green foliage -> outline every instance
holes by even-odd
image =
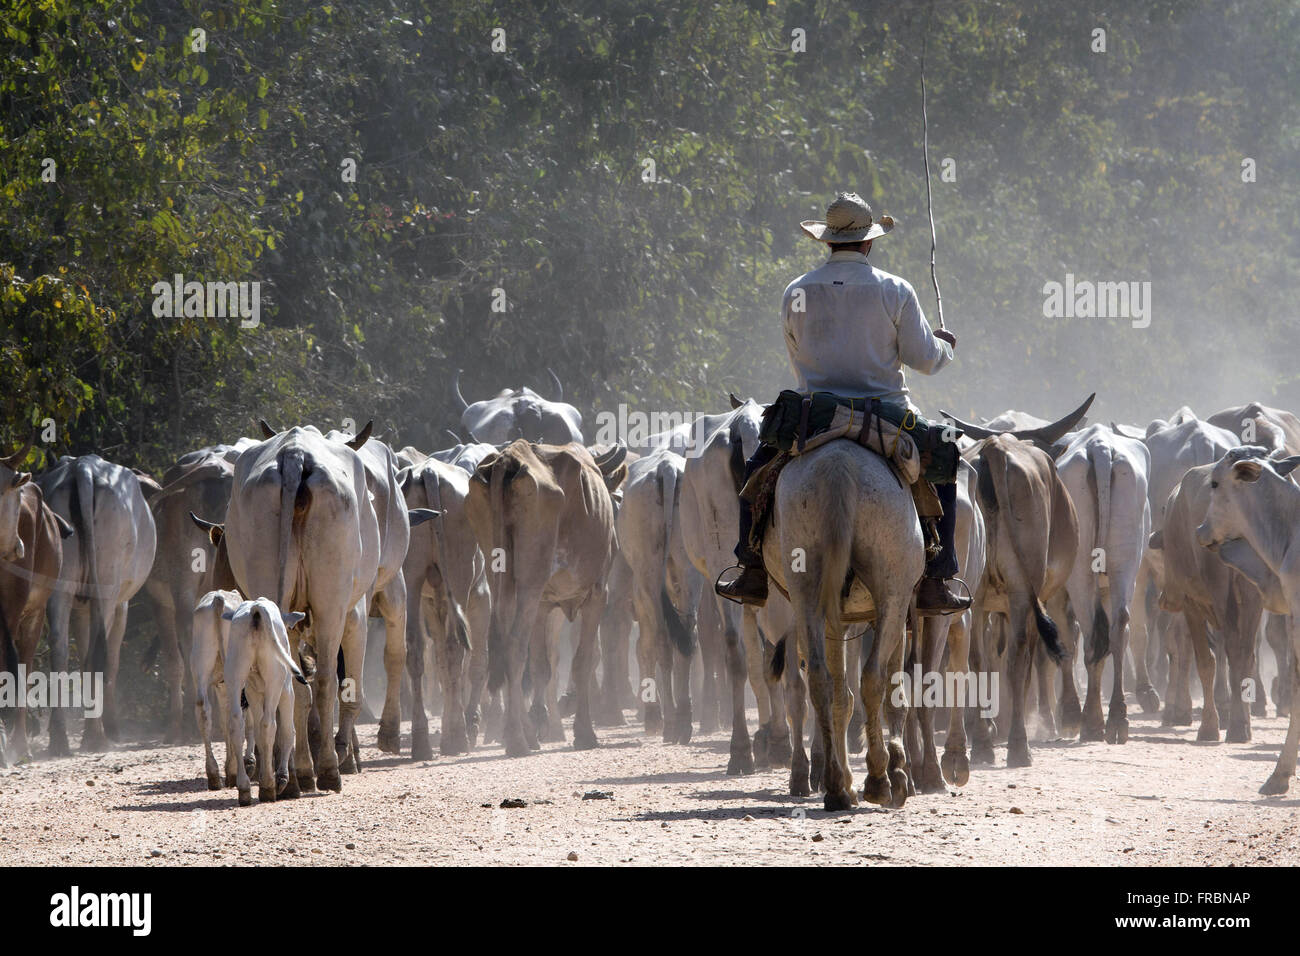
[[[0,359],[7,386],[0,438],[15,441],[46,416],[59,423],[57,451],[90,451],[159,470],[188,448],[249,432],[258,417],[326,426],[374,417],[395,441],[433,447],[457,417],[447,383],[459,367],[471,400],[520,383],[542,388],[550,365],[586,414],[620,401],[661,409],[718,409],[728,389],[765,398],[787,380],[777,307],[785,284],[822,256],[796,224],[819,213],[837,188],[855,188],[903,223],[871,255],[930,298],[919,104],[920,51],[926,44],[940,272],[948,322],[961,337],[958,363],[936,380],[913,382],[922,403],[987,415],[1011,404],[1051,415],[1096,388],[1099,414],[1140,422],[1193,399],[1200,410],[1255,397],[1295,403],[1300,385],[1273,343],[1294,333],[1288,281],[1296,266],[1298,118],[1287,76],[1300,33],[1300,16],[1290,4],[1155,0],[1098,11],[1041,0],[851,5],[614,0],[315,3],[295,0],[203,4],[193,0],[12,0],[0,18]],[[1152,281],[1156,314],[1146,331],[1119,320],[1044,320],[1042,285],[1069,273],[1098,280]],[[155,318],[151,288],[178,273],[194,281],[261,281],[262,325],[242,330],[233,319]],[[1241,183],[1242,157],[1259,162],[1259,183]],[[956,160],[956,183],[938,180],[942,158]],[[1090,49],[1094,28],[1107,30],[1107,52]],[[806,53],[790,49],[794,29],[806,32]],[[42,180],[44,159],[57,163],[54,182]],[[1189,378],[1215,383],[1188,395]],[[509,307],[491,310],[498,287]]]

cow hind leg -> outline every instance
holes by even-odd
[[[597,588],[582,609],[579,617],[580,635],[572,666],[576,681],[576,708],[573,722],[574,748],[580,750],[593,749],[599,746],[594,729],[592,709],[592,687],[598,644],[599,627],[605,604],[603,590]]]
[[[386,694],[377,739],[377,749],[384,753],[401,754],[400,717],[400,697],[403,668],[406,662],[407,622],[408,605],[406,585],[403,572],[398,572],[383,591],[374,595],[374,608],[384,618],[385,640],[383,657],[386,680]],[[364,628],[361,648],[364,654]]]
[[[1203,742],[1220,742],[1220,725],[1215,690],[1216,663],[1214,650],[1211,645],[1205,620],[1201,616],[1185,612],[1187,620],[1190,642],[1203,692],[1202,720],[1198,731],[1197,740]]]
[[[1264,795],[1280,795],[1288,792],[1290,779],[1296,774],[1297,750],[1300,745],[1300,715],[1294,707],[1290,714],[1287,734],[1274,770],[1259,792]],[[1298,675],[1295,662],[1300,658],[1300,630],[1289,616],[1287,624],[1291,654],[1290,676],[1294,682]]]

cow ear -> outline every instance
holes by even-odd
[[[1157,530],[1150,535],[1148,541],[1148,545],[1151,550],[1163,550],[1163,530]]]
[[[413,467],[404,467],[397,472],[396,477],[399,487],[404,494],[409,489],[414,471]]]
[[[278,433],[263,419],[259,419],[258,423],[259,427],[262,432],[265,439],[271,439]]]
[[[483,458],[473,473],[472,478],[486,485],[490,483],[490,472],[493,465],[500,456],[500,453],[494,451]]]
[[[12,487],[18,487],[30,481],[31,477],[31,473],[25,472],[15,472],[12,482]]]
[[[305,613],[301,612],[289,612],[281,614],[283,621],[287,629],[293,629],[299,625],[306,617]]]
[[[234,617],[237,609],[232,608],[225,610],[222,614],[222,619],[227,621],[231,621]]]
[[[416,508],[408,510],[408,519],[411,527],[413,528],[443,513],[437,510],[425,508]]]
[[[1234,464],[1232,472],[1235,479],[1246,482],[1254,482],[1258,480],[1262,472],[1263,466],[1261,461],[1257,459],[1243,459]]]
[[[742,406],[745,403],[733,393],[729,392],[728,396],[731,408],[734,410]]]
[[[1280,475],[1284,477],[1288,475],[1298,466],[1300,466],[1300,455],[1293,456],[1274,462],[1273,466],[1275,471]]]

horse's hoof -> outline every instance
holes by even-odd
[[[910,781],[905,771],[899,768],[889,770],[892,798],[889,803],[890,808],[901,809],[904,805],[911,788]]]

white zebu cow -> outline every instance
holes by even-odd
[[[1218,461],[1211,473],[1209,505],[1204,520],[1195,532],[1200,545],[1215,550],[1224,562],[1242,573],[1263,595],[1265,606],[1272,614],[1288,615],[1292,660],[1300,659],[1300,632],[1294,615],[1300,614],[1300,510],[1300,489],[1285,478],[1300,462],[1300,455],[1277,461],[1236,457],[1249,449],[1240,449]],[[1259,791],[1267,796],[1286,793],[1296,770],[1297,748],[1300,743],[1300,709],[1292,706],[1286,738],[1273,773]],[[1263,454],[1264,449],[1255,447],[1253,451]]]
[[[450,448],[444,449],[431,453],[428,458],[461,468],[468,474],[473,474],[482,460],[489,455],[499,450],[498,446],[485,442],[467,443],[458,444]]]
[[[424,650],[426,635],[433,644],[443,700],[440,753],[447,755],[465,754],[477,741],[480,699],[487,679],[487,637],[492,609],[484,555],[478,545],[465,508],[470,478],[465,470],[432,458],[399,474],[399,483],[409,509],[428,509],[440,513],[421,527],[414,527],[404,565],[408,588],[406,660],[412,686],[412,758],[429,759],[432,755],[424,706]]]
[[[149,575],[156,549],[156,526],[135,473],[92,454],[76,458],[64,455],[54,468],[36,478],[48,506],[74,528],[74,536],[63,543],[63,561],[58,584],[46,605],[50,629],[51,669],[61,674],[68,671],[70,617],[77,616],[83,669],[103,673],[105,682],[102,718],[86,718],[82,741],[82,750],[106,750],[108,737],[116,734],[116,678],[129,601],[143,587]],[[64,708],[51,708],[50,751],[54,756],[69,754]]]
[[[246,763],[238,758],[238,748],[245,739],[245,721],[240,695],[247,699],[248,717],[259,754],[259,801],[272,802],[289,786],[289,766],[294,744],[294,694],[292,681],[307,683],[291,654],[286,627],[298,624],[306,616],[298,611],[283,615],[271,600],[262,597],[223,611],[222,619],[229,622],[224,669],[227,715],[227,775],[235,772],[239,806],[251,805],[251,788]],[[278,760],[274,749],[279,746]]]
[[[1148,493],[1152,534],[1161,531],[1165,523],[1165,507],[1170,495],[1190,468],[1215,462],[1240,442],[1231,432],[1197,419],[1190,409],[1183,407],[1169,420],[1155,420],[1148,425],[1143,441],[1150,454]],[[1136,676],[1135,693],[1145,712],[1154,713],[1160,710],[1160,699],[1151,681],[1148,668],[1148,644],[1155,631],[1152,610],[1148,605],[1148,593],[1158,594],[1163,588],[1164,556],[1160,550],[1148,548],[1144,553],[1136,582],[1130,633]],[[1181,614],[1169,620],[1164,611],[1160,613],[1170,628],[1182,630]],[[1167,643],[1173,647],[1179,636],[1170,632]],[[1190,723],[1191,717],[1189,713],[1178,717]]]
[[[373,588],[367,596],[368,613],[382,617],[385,625],[384,663],[387,681],[385,699],[376,745],[381,752],[400,754],[400,696],[403,666],[406,658],[407,616],[407,587],[403,567],[409,544],[411,529],[406,504],[396,477],[399,466],[391,448],[381,441],[370,437],[357,449],[365,468],[370,501],[378,522],[380,545],[379,567]],[[328,441],[351,443],[352,437],[346,433],[331,430],[324,436]],[[363,628],[361,651],[364,656],[366,633]]]
[[[1124,744],[1129,733],[1123,686],[1124,657],[1128,641],[1131,606],[1151,524],[1151,510],[1147,496],[1151,454],[1141,441],[1121,436],[1108,427],[1095,424],[1075,433],[1064,453],[1056,461],[1057,470],[1073,501],[1079,526],[1078,553],[1065,587],[1084,641],[1088,683],[1079,739]],[[1100,686],[1107,651],[1114,662],[1113,687],[1108,718],[1103,726]],[[1076,643],[1067,627],[1067,657],[1061,668],[1068,692],[1074,692],[1073,663]]]
[[[275,595],[277,607],[310,613],[305,638],[315,656],[314,693],[295,692],[295,775],[281,796],[296,797],[300,790],[341,790],[340,757],[333,735],[339,688],[336,661],[342,648],[346,677],[359,689],[368,597],[377,580],[381,556],[379,522],[370,500],[365,463],[356,450],[368,439],[370,425],[348,444],[329,440],[311,426],[291,428],[246,450],[237,461],[224,538],[232,576],[243,594]],[[340,709],[337,746],[346,756],[359,703],[356,693]],[[318,712],[321,735],[318,753],[312,755],[308,739],[308,709]]]
[[[681,501],[681,520],[686,550],[691,562],[710,585],[722,571],[736,563],[734,551],[739,520],[739,492],[743,484],[746,460],[757,450],[762,407],[751,399],[726,414],[705,417],[698,433],[708,435],[703,448],[686,460]],[[766,680],[755,610],[713,595],[723,632],[722,639],[731,686],[732,734],[727,774],[748,774],[754,772],[756,757],[760,764],[782,764],[791,758],[784,693],[770,694]],[[750,741],[745,714],[745,684],[747,676],[757,698],[761,728],[754,741],[759,745],[757,755]],[[714,618],[701,616],[701,623]]]
[[[582,415],[575,407],[564,402],[562,386],[557,376],[548,369],[556,390],[556,398],[548,401],[529,388],[505,389],[492,398],[470,404],[464,399],[459,386],[460,370],[453,381],[455,395],[462,408],[461,419],[462,427],[474,441],[502,445],[520,438],[531,442],[562,445],[569,442],[582,443]]]
[[[195,703],[196,721],[205,749],[205,773],[208,789],[217,791],[222,785],[220,770],[212,748],[212,729],[214,724],[223,740],[230,720],[226,710],[225,681],[225,652],[229,631],[229,620],[222,615],[239,607],[244,599],[236,591],[214,590],[202,595],[193,611],[190,665],[195,688]],[[251,723],[245,736],[246,747],[243,752],[250,758],[255,750]],[[228,752],[226,786],[235,786],[236,780]]]
[[[618,541],[633,576],[633,601],[640,632],[636,651],[642,680],[657,672],[657,701],[662,707],[664,742],[689,743],[693,729],[689,674],[695,645],[694,628],[702,581],[686,554],[680,518],[680,488],[686,465],[685,458],[662,448],[632,463],[623,490],[623,500],[617,516]]]

